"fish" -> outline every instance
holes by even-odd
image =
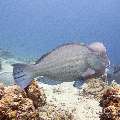
[[[104,57],[97,53],[101,52],[94,46],[97,44],[91,45],[87,45],[79,43],[68,43],[59,46],[47,53],[42,56],[33,64],[27,64],[19,63],[13,64],[13,76],[16,83],[18,85],[23,89],[27,87],[31,82],[33,79],[39,76],[43,76],[48,78],[52,80],[58,80],[64,82],[69,82],[80,79],[81,78],[85,78],[92,75],[100,73],[101,74],[103,74],[107,65],[109,64],[108,59],[107,55],[106,57],[106,52],[104,49],[105,55]],[[98,45],[98,47],[100,43],[101,44],[100,42]]]
[[[120,65],[118,64],[116,65],[112,65],[109,69],[108,73],[107,74],[107,79],[109,82],[110,84],[113,80],[114,81],[119,84],[120,84]]]

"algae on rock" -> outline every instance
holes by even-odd
[[[0,120],[36,120],[73,120],[72,114],[66,111],[61,109],[57,109],[56,106],[52,105],[48,105],[46,102],[46,96],[44,93],[44,92],[43,88],[40,88],[37,83],[36,81],[32,81],[32,83],[24,90],[22,90],[17,86],[16,85],[5,87],[2,85],[0,85]]]

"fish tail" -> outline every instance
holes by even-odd
[[[13,77],[15,81],[15,83],[21,87],[23,89],[27,87],[31,82],[33,80],[32,75],[32,69],[31,65],[24,64],[18,63],[17,64],[13,64]]]

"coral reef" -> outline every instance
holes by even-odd
[[[86,80],[86,83],[85,88],[84,86],[81,92],[80,90],[80,95],[88,96],[90,99],[92,97],[98,100],[100,100],[104,92],[105,91],[107,91],[105,90],[109,87],[108,86],[103,77],[97,77],[95,78],[91,78]]]
[[[0,102],[0,120],[11,120],[15,119],[22,120],[26,120],[30,118],[30,119],[37,118],[37,114],[38,114],[33,104],[33,101],[31,99],[27,98],[27,94],[23,91],[17,86],[11,86],[4,88],[4,94],[1,99]]]
[[[28,98],[30,98],[33,102],[34,106],[37,108],[42,106],[45,105],[46,101],[46,96],[43,90],[43,88],[41,88],[37,85],[39,84],[36,84],[36,81],[32,81],[32,84],[28,86],[25,90],[25,91],[27,94]]]
[[[101,117],[100,115],[100,120],[120,120],[120,87],[109,87],[111,88],[107,89],[105,93],[104,93],[100,102],[100,106],[103,107]]]
[[[2,83],[0,83],[0,99],[3,97],[4,93],[4,87]]]
[[[1,84],[0,85],[0,120],[71,120],[73,119],[71,114],[69,112],[59,109],[57,109],[57,107],[53,105],[48,105],[46,102],[46,96],[44,93],[43,89],[39,87],[36,81],[32,81],[32,83],[24,90],[22,90],[17,86],[16,85],[5,87]]]

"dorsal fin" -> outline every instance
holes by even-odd
[[[52,52],[48,52],[48,53],[42,55],[35,63],[36,64],[37,64],[44,58]]]
[[[34,63],[37,64],[43,59],[47,56],[52,52],[55,51],[55,50],[68,45],[78,45],[87,46],[83,43],[67,43],[60,45],[53,49],[51,51],[44,54]]]

